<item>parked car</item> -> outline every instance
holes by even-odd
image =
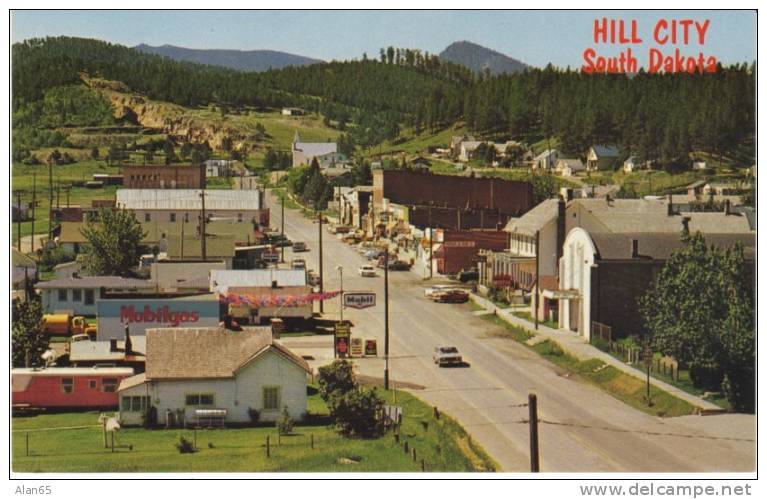
[[[306,269],[306,263],[304,259],[293,259],[291,262],[291,269],[296,270],[302,270]]]
[[[368,249],[368,250],[364,252],[364,256],[369,259],[373,259],[376,260],[378,259],[385,254],[385,250],[374,248],[372,249]]]
[[[433,298],[436,302],[445,303],[464,303],[469,300],[469,296],[467,292],[459,289],[452,289],[436,293],[435,293]]]
[[[320,277],[315,271],[311,270],[310,269],[307,273],[307,283],[311,286],[318,286],[320,283]]]
[[[445,365],[463,365],[463,360],[461,355],[456,347],[449,346],[447,347],[436,347],[433,356],[434,363],[441,367]]]
[[[459,273],[459,278],[460,282],[465,283],[467,282],[478,281],[479,277],[478,269],[471,269],[469,270],[463,271]]]
[[[453,285],[446,285],[435,285],[425,289],[424,292],[424,296],[429,299],[435,300],[438,294],[454,289]]]
[[[280,253],[275,250],[269,250],[262,253],[261,258],[263,262],[270,263],[276,263],[280,261]]]
[[[305,242],[293,242],[292,246],[293,252],[302,252],[309,251]]]
[[[365,277],[376,277],[377,273],[375,268],[371,265],[364,265],[360,267],[359,266],[358,272],[360,276]]]
[[[410,263],[405,261],[394,259],[390,257],[388,263],[388,269],[391,271],[398,271],[409,270],[411,266]],[[385,258],[387,256],[383,255],[378,258],[377,266],[383,269],[386,263]]]

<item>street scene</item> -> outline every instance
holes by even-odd
[[[186,29],[206,26],[202,11],[125,11],[11,11],[11,246],[10,473],[21,477],[205,473],[283,477],[291,473],[331,473],[364,476],[532,476],[710,475],[757,476],[756,314],[757,212],[755,12],[748,11],[614,11],[608,16],[590,11],[214,11],[220,18],[272,29],[289,16],[291,43],[233,29],[230,39],[188,39]],[[317,46],[311,34],[325,21],[361,27],[375,14],[401,25],[411,38],[406,47],[354,28],[346,44]],[[559,54],[529,30],[548,21],[547,15],[573,27]],[[92,28],[128,18],[146,21],[111,34]],[[447,38],[433,27],[461,16],[468,21]],[[508,24],[530,35],[516,46],[503,33]],[[496,34],[465,42],[487,24]],[[80,36],[50,26],[83,26]],[[160,20],[168,39],[155,37]]]

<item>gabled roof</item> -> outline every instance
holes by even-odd
[[[680,233],[623,233],[619,234],[594,232],[589,234],[596,247],[600,259],[605,260],[615,259],[619,260],[632,258],[632,240],[636,240],[638,245],[638,257],[647,257],[657,260],[667,260],[672,252],[683,247]],[[735,234],[709,233],[704,235],[707,246],[726,247],[733,246],[737,241],[744,245],[746,259],[754,259],[755,234]]]
[[[233,331],[217,328],[164,328],[150,329],[146,331],[147,351],[146,376],[147,380],[168,379],[191,379],[232,378],[241,369],[253,360],[269,351],[273,351],[310,373],[311,369],[303,359],[272,339],[271,331],[268,327],[246,328],[241,331]]]
[[[537,230],[541,230],[552,221],[555,220],[558,214],[558,199],[547,199],[536,206],[525,214],[518,218],[509,220],[504,230],[510,233],[534,236]]]
[[[546,149],[535,157],[534,159],[537,160],[543,159],[551,155],[556,153],[558,151],[555,149]]]
[[[312,143],[298,142],[294,144],[294,149],[302,152],[307,157],[318,157],[330,154],[337,153],[337,143],[333,142],[321,143]]]
[[[230,234],[222,235],[209,235],[206,236],[206,258],[232,258],[235,253],[235,236]],[[196,259],[202,257],[201,239],[195,235],[191,235],[185,234],[183,241],[183,259]],[[182,238],[178,235],[170,235],[168,238],[168,248],[167,253],[170,258],[180,258],[182,254]]]
[[[593,145],[592,148],[598,157],[616,157],[620,155],[620,151],[618,147],[614,146],[604,145]]]

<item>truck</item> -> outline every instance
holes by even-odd
[[[95,335],[97,328],[93,325],[89,325],[87,319],[81,316],[73,316],[69,314],[59,313],[54,314],[46,314],[43,316],[42,331],[45,334],[59,336],[67,336],[80,334]]]

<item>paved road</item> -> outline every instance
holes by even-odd
[[[569,378],[565,372],[513,341],[495,336],[496,328],[471,313],[469,306],[432,303],[424,298],[423,289],[427,284],[413,272],[390,272],[391,378],[395,380],[422,386],[415,394],[457,419],[499,464],[503,471],[529,471],[527,408],[518,406],[527,402],[527,393],[536,392],[539,401],[541,470],[563,472],[641,472],[751,471],[755,469],[755,417],[740,415],[703,416],[663,419],[647,415],[631,408],[589,384]],[[362,256],[332,235],[324,232],[325,290],[340,289],[340,273],[334,268],[342,264],[345,290],[374,290],[378,297],[378,306],[360,311],[346,309],[343,316],[354,323],[353,335],[378,339],[380,356],[383,351],[383,277],[361,278],[355,270],[366,261]],[[301,254],[311,268],[318,269],[318,226],[292,210],[286,210],[285,230],[290,239],[306,241],[311,251]],[[332,339],[328,336],[285,338],[285,344],[301,353],[315,356],[314,365],[323,365],[332,359]],[[461,368],[437,368],[431,361],[432,349],[438,345],[458,346],[470,366]],[[357,359],[360,374],[383,377],[383,359]],[[338,316],[339,299],[326,303],[325,313]],[[279,209],[272,209],[274,227],[279,227]],[[271,194],[266,201],[273,207],[278,206]]]

